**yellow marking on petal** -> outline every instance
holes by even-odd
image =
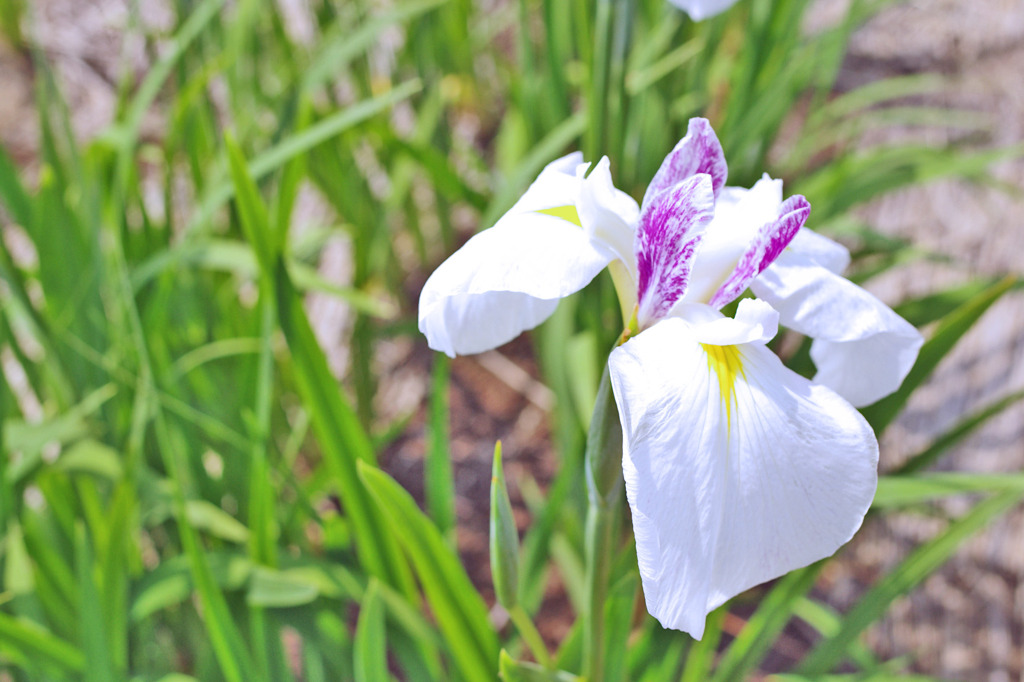
[[[583,227],[575,205],[567,205],[537,211],[537,213],[548,215],[568,221],[578,226]]]
[[[720,392],[727,412],[727,420],[730,426],[732,406],[736,399],[735,392],[735,383],[738,376],[744,376],[741,351],[736,345],[720,346],[705,344],[701,344],[707,356],[709,369],[714,372],[718,379]]]

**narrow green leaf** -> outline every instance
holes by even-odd
[[[978,504],[967,514],[953,523],[935,538],[917,548],[893,570],[867,591],[843,619],[839,632],[818,644],[799,666],[797,672],[810,675],[823,675],[839,665],[848,654],[849,649],[864,630],[884,614],[894,600],[912,589],[949,559],[961,543],[979,532],[990,522],[1018,504],[1024,494],[1020,489],[1000,493]]]
[[[76,526],[75,541],[75,559],[79,602],[78,606],[79,624],[86,660],[85,681],[90,682],[111,682],[115,677],[107,637],[106,618],[102,607],[98,588],[94,578],[94,558],[92,548],[84,526],[80,521]]]
[[[771,649],[775,640],[792,616],[793,604],[807,593],[813,586],[825,562],[818,562],[809,566],[790,573],[779,580],[759,605],[744,627],[724,652],[711,678],[711,682],[728,682],[745,679]]]
[[[434,364],[432,374],[428,426],[429,444],[424,465],[424,483],[427,508],[431,517],[444,535],[454,542],[455,522],[455,490],[451,463],[449,398],[450,378],[450,359],[439,352],[433,355]]]
[[[254,249],[264,277],[263,282],[269,291],[275,292],[278,321],[291,351],[299,392],[310,413],[314,430],[320,440],[326,463],[341,494],[346,511],[354,526],[360,559],[369,572],[407,594],[413,594],[411,577],[391,534],[386,532],[357,476],[355,464],[357,460],[375,461],[375,454],[369,437],[352,408],[342,397],[328,367],[325,355],[314,335],[300,297],[269,234],[268,213],[240,150],[227,139],[233,181],[237,187],[242,228]]]
[[[985,407],[969,416],[960,422],[951,429],[934,440],[928,448],[912,456],[902,465],[895,470],[893,474],[906,474],[918,471],[931,465],[944,453],[997,415],[1024,399],[1024,391],[1018,391]]]
[[[467,680],[492,679],[497,666],[498,642],[493,627],[488,620],[486,607],[456,556],[444,541],[439,531],[419,509],[412,498],[401,486],[385,473],[360,461],[358,465],[360,476],[377,501],[377,509],[389,522],[389,526],[409,555],[455,664]]]
[[[499,676],[502,682],[584,682],[585,679],[564,671],[553,671],[533,663],[521,661],[515,661],[504,649],[500,652],[499,669]]]
[[[246,602],[252,606],[273,608],[292,607],[301,606],[313,602],[319,595],[319,590],[317,584],[291,572],[284,572],[258,566],[252,571],[249,585],[246,595]]]
[[[356,682],[382,682],[389,679],[387,660],[384,609],[384,604],[380,596],[380,583],[372,577],[362,600],[356,629],[353,654],[354,658],[354,674]]]
[[[953,472],[937,472],[912,475],[904,474],[879,477],[878,489],[871,507],[880,509],[903,507],[952,496],[984,492],[1017,491],[1024,492],[1024,474],[1003,473],[999,474],[984,474]]]
[[[80,649],[58,638],[40,625],[32,621],[12,617],[4,613],[0,613],[0,638],[5,648],[9,647],[23,654],[28,660],[50,664],[70,673],[82,673],[86,667],[86,659]]]
[[[419,81],[410,81],[372,99],[354,104],[335,114],[286,139],[273,148],[254,159],[248,166],[248,174],[254,181],[258,181],[300,154],[304,154],[317,146],[383,111],[418,92],[422,87]],[[232,182],[224,182],[213,187],[200,204],[187,229],[189,234],[206,224],[215,211],[234,196],[235,186]]]

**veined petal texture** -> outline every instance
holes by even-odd
[[[426,336],[429,346],[451,356],[478,353],[498,346],[535,327],[553,313],[560,299],[582,289],[616,257],[611,249],[590,239],[580,227],[566,220],[539,213],[524,213],[517,215],[507,215],[494,227],[478,234],[436,269],[424,285],[419,304],[419,329]]]
[[[706,614],[743,590],[833,554],[859,527],[876,490],[878,449],[874,434],[859,413],[836,393],[790,372],[764,345],[706,346],[697,342],[693,328],[681,319],[669,317],[614,350],[609,360],[612,384],[623,427],[623,467],[647,609],[664,625],[702,637]]]
[[[710,175],[700,174],[690,176],[644,203],[635,242],[638,276],[638,320],[642,328],[665,316],[686,291],[694,254],[706,227],[714,214],[714,198],[712,193]]]
[[[646,190],[642,204],[644,207],[656,196],[692,176],[701,173],[711,176],[712,189],[716,198],[724,187],[728,174],[728,168],[720,142],[707,119],[701,118],[690,118],[687,133],[665,159]]]
[[[752,188],[725,187],[715,200],[715,216],[707,228],[693,271],[690,287],[685,296],[686,301],[708,302],[731,274],[762,226],[777,219],[782,201],[782,182],[765,175]]]
[[[815,339],[811,348],[811,356],[818,370],[814,381],[831,388],[858,407],[869,405],[897,389],[915,362],[923,340],[919,332],[872,294],[799,253],[784,252],[778,260],[757,277],[751,285],[752,291],[778,311],[782,324]]]
[[[712,297],[709,303],[716,308],[720,308],[736,299],[749,285],[754,278],[779,257],[782,252],[796,236],[809,216],[811,208],[805,197],[801,195],[794,195],[781,204],[777,219],[763,225],[740,258],[733,272]]]

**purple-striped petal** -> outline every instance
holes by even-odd
[[[710,174],[713,193],[716,198],[726,182],[728,170],[721,144],[707,119],[701,118],[690,118],[687,134],[664,160],[659,170],[648,187],[643,202],[644,207],[658,194],[674,186],[686,178],[701,173]]]
[[[641,329],[664,317],[685,292],[690,274],[693,255],[706,227],[714,214],[714,198],[711,177],[703,173],[686,178],[671,188],[660,193],[642,208],[635,244],[638,272],[638,319]]]
[[[720,308],[734,300],[748,287],[751,281],[774,261],[794,238],[809,216],[811,208],[809,202],[801,195],[793,195],[780,206],[778,219],[761,227],[757,235],[739,261],[733,272],[716,292],[709,302],[713,307]]]

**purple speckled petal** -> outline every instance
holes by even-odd
[[[639,228],[636,234],[635,247],[638,270],[638,320],[642,328],[664,317],[685,292],[690,274],[693,255],[714,212],[714,199],[711,176],[702,173],[687,177],[673,187],[660,193],[642,208]]]
[[[801,195],[793,195],[780,206],[778,219],[761,227],[757,235],[739,261],[733,272],[716,292],[709,302],[713,307],[720,308],[734,300],[745,290],[753,279],[778,258],[785,248],[794,238],[809,216],[811,208],[809,202]]]
[[[687,134],[664,160],[659,170],[648,187],[643,202],[644,207],[659,193],[672,187],[688,177],[701,173],[705,173],[711,176],[712,189],[716,198],[726,182],[728,170],[723,151],[719,141],[709,122],[703,118],[690,118]]]

